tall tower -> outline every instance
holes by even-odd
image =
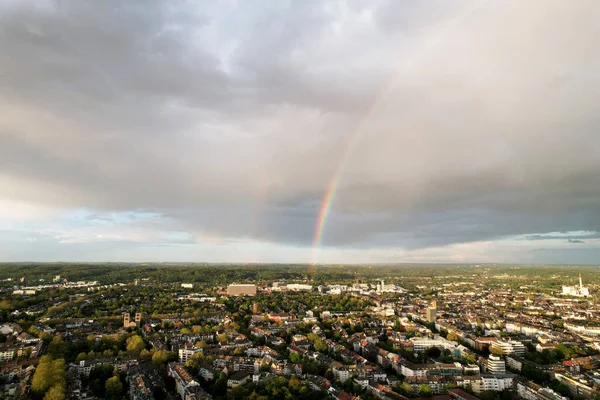
[[[437,304],[436,300],[433,300],[429,308],[427,308],[426,313],[427,321],[430,322],[436,322],[437,316]]]
[[[123,324],[124,328],[128,328],[130,323],[130,314],[128,313],[124,313],[123,320]]]
[[[135,321],[136,327],[140,327],[141,320],[141,316],[142,316],[141,312],[136,312],[135,317]]]
[[[583,293],[583,287],[581,274],[579,274],[579,281],[580,289],[580,293]]]
[[[258,314],[258,305],[259,304],[255,303],[253,305],[253,314],[256,314],[254,315]]]

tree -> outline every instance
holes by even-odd
[[[462,356],[463,360],[470,364],[472,364],[476,362],[476,358],[474,354],[470,353],[463,352]]]
[[[293,376],[292,376],[288,382],[288,386],[289,388],[292,392],[296,392],[299,391],[302,386],[302,384],[300,380],[297,377]]]
[[[316,351],[322,352],[326,352],[328,350],[328,346],[325,344],[323,340],[319,338],[319,339],[316,340],[314,346]]]
[[[504,354],[502,350],[496,347],[490,347],[490,353],[496,356],[503,356]]]
[[[129,337],[126,342],[127,347],[127,351],[133,353],[138,353],[142,351],[145,347],[145,343],[142,338],[138,335],[134,335],[134,336]]]
[[[425,384],[422,384],[419,389],[419,395],[423,397],[431,397],[433,392],[431,387]]]
[[[495,391],[487,390],[489,391],[484,391],[479,394],[480,399],[485,400],[501,400],[499,393]]]
[[[432,347],[431,347],[426,350],[426,354],[428,357],[435,358],[439,358],[441,354],[441,350],[438,347],[434,346]]]
[[[84,352],[80,352],[82,353],[79,353],[76,359],[76,361],[88,360],[87,359],[87,354]]]
[[[155,351],[152,357],[152,361],[154,365],[158,367],[159,366],[166,363],[168,359],[168,354],[166,350],[157,350],[159,351]]]
[[[185,369],[190,373],[193,375],[197,375],[199,371],[199,366],[195,359],[189,359],[185,364]]]
[[[302,360],[300,356],[298,354],[294,353],[290,353],[289,356],[289,360],[294,363],[300,363]]]
[[[227,335],[223,333],[224,334],[219,334],[217,337],[217,342],[221,344],[227,344],[229,340],[229,339]]]
[[[314,342],[319,339],[319,336],[314,333],[310,333],[307,335],[307,339]]]
[[[44,400],[64,400],[65,398],[65,388],[63,385],[59,384],[51,387],[48,391],[44,397]]]
[[[105,387],[106,393],[108,397],[118,397],[121,393],[123,389],[123,385],[120,380],[118,376],[114,376],[112,377],[107,379],[105,383]]]
[[[65,364],[64,360],[54,360],[50,355],[45,355],[40,360],[32,379],[31,389],[34,395],[40,398],[53,386],[60,386],[64,388],[66,385],[66,379]]]
[[[48,347],[47,353],[56,359],[64,357],[68,349],[61,336],[54,336],[51,342]]]
[[[451,341],[459,341],[459,337],[455,332],[451,332],[447,334],[447,339]]]
[[[411,385],[406,382],[402,382],[393,386],[393,390],[396,392],[409,397],[413,395],[414,394],[414,390]]]
[[[147,349],[143,349],[140,353],[140,357],[146,359],[151,359],[153,354],[149,351]]]

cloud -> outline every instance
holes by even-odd
[[[94,1],[10,1],[0,4],[0,74],[1,106],[0,134],[0,202],[33,217],[13,218],[0,212],[0,229],[42,232],[58,224],[64,240],[90,242],[136,238],[137,243],[168,243],[171,234],[226,243],[244,241],[302,249],[310,248],[322,197],[346,154],[322,243],[331,251],[399,248],[410,252],[519,236],[533,241],[540,232],[600,231],[600,190],[595,182],[600,171],[600,143],[598,118],[600,55],[594,50],[600,29],[594,18],[600,8],[596,1],[580,1],[577,6],[560,1],[452,2],[413,3],[384,0],[364,2],[327,1],[228,3]],[[121,218],[128,213],[154,213],[157,217],[136,225]],[[59,216],[84,209],[92,227]]]
[[[578,239],[568,239],[567,243],[574,243],[581,244],[586,242]]]

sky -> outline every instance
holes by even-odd
[[[254,1],[6,0],[0,2],[0,245],[0,261],[123,261],[357,263],[398,263],[411,262],[600,264],[600,54],[598,49],[600,1],[594,0],[481,0],[308,0]]]

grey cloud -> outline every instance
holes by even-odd
[[[568,239],[567,243],[573,243],[580,244],[585,243],[585,241],[577,239]]]
[[[0,81],[2,116],[0,120],[0,181],[11,200],[42,201],[60,209],[85,208],[98,212],[145,209],[163,214],[166,229],[257,239],[309,247],[312,241],[322,196],[345,154],[331,216],[325,228],[325,246],[371,247],[392,245],[415,248],[542,232],[600,230],[600,150],[598,117],[600,56],[593,49],[600,29],[595,20],[600,4],[586,0],[575,6],[559,1],[483,3],[475,8],[471,2],[327,2],[315,1],[220,4],[215,3],[84,1],[48,2],[46,9],[25,1],[0,4]],[[346,149],[353,135],[359,135],[356,146]]]

